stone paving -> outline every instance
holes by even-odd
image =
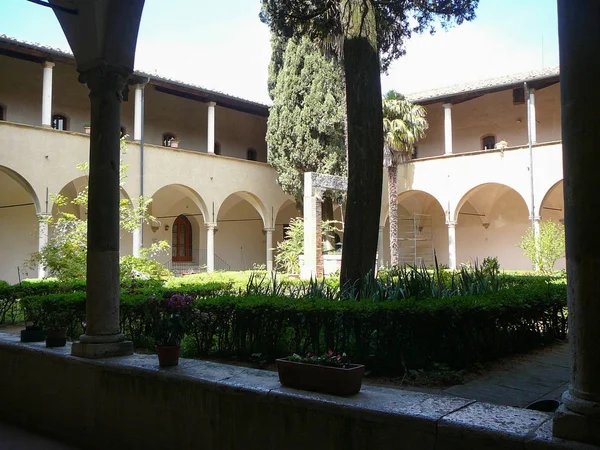
[[[569,375],[569,350],[568,343],[556,345],[536,353],[523,355],[513,359],[501,367],[496,367],[483,376],[462,385],[453,386],[443,391],[444,393],[501,405],[520,407],[525,407],[538,400],[551,399],[560,401],[563,393],[568,387]]]
[[[52,439],[18,427],[0,421],[0,449],[5,450],[75,450],[77,449]]]

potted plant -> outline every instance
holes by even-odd
[[[181,341],[185,334],[187,325],[191,311],[191,306],[193,301],[193,297],[188,295],[176,294],[168,295],[159,301],[154,298],[150,298],[150,307],[153,317],[153,327],[156,346],[160,367],[177,366],[179,361]]]
[[[25,320],[25,330],[21,330],[20,337],[21,342],[42,342],[46,340],[46,332],[40,324],[42,311],[41,304],[28,298],[24,298],[20,302]],[[31,326],[27,324],[31,322]]]
[[[66,345],[67,337],[67,328],[69,323],[70,317],[67,305],[63,304],[60,299],[47,299],[42,304],[41,319],[41,323],[44,327],[46,331],[46,347],[63,347]]]
[[[88,134],[88,136],[91,132],[91,126],[90,122],[85,122],[84,125],[83,124],[85,134]]]
[[[179,138],[174,138],[169,141],[170,148],[178,148],[180,140]]]
[[[345,353],[339,355],[330,350],[325,354],[320,356],[309,353],[305,358],[295,354],[289,357],[276,360],[280,383],[284,386],[299,389],[344,396],[354,395],[360,391],[364,372],[364,365],[352,364],[348,361]]]

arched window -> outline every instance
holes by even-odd
[[[63,115],[59,114],[54,114],[52,117],[52,128],[59,130],[65,131],[68,130],[68,124],[67,117]]]
[[[483,137],[482,138],[482,149],[485,150],[490,150],[495,148],[496,142],[496,136],[494,135],[487,135]]]
[[[219,143],[215,141],[214,146],[214,154],[217,155],[221,155],[221,147],[220,143]]]
[[[251,148],[250,148],[248,149],[247,150],[247,160],[254,161],[258,160],[257,159],[257,153],[255,149]]]
[[[173,134],[171,133],[164,133],[163,136],[163,146],[168,147],[172,147],[175,140],[178,143],[177,137]]]
[[[6,110],[4,105],[0,104],[0,120],[6,120],[5,114]]]
[[[174,221],[172,229],[172,261],[192,261],[192,228],[189,219],[183,215],[179,215]]]

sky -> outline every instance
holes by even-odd
[[[259,21],[260,0],[146,0],[140,28],[135,65],[135,69],[194,84],[250,100],[270,104],[267,89],[267,78],[270,55],[270,37],[268,27]],[[558,42],[556,0],[480,0],[476,20],[431,34],[413,36],[406,44],[406,55],[394,62],[386,74],[382,74],[382,91],[392,89],[407,94],[434,88],[558,65]],[[0,34],[69,51],[69,46],[51,9],[22,0],[0,0]]]

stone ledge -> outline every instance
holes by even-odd
[[[357,396],[344,398],[295,390],[281,387],[276,373],[183,358],[179,367],[159,369],[156,356],[150,355],[88,360],[70,355],[70,347],[47,349],[43,343],[21,344],[17,336],[0,333],[0,398],[0,418],[53,434],[60,438],[88,448],[113,448],[144,449],[183,448],[306,449],[387,449],[524,448],[539,449],[590,448],[551,437],[551,415],[516,408],[496,406],[457,397],[430,394],[366,385]]]

